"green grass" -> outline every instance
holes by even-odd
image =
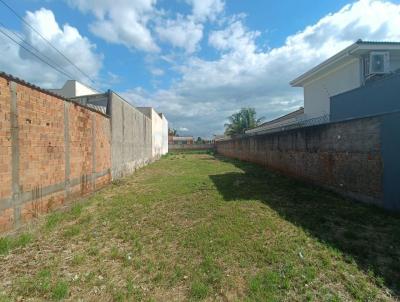
[[[223,159],[204,152],[172,153],[128,178],[116,182],[88,199],[77,202],[68,211],[52,213],[43,218],[31,232],[0,239],[0,301],[36,300],[173,301],[396,301],[400,296],[400,218],[373,207],[349,201],[329,192],[278,175],[251,164]]]
[[[69,289],[68,284],[64,281],[58,281],[52,290],[52,297],[53,299],[58,301],[63,299],[67,297]]]
[[[52,273],[50,269],[44,269],[39,271],[39,272],[32,276],[24,276],[17,278],[15,283],[14,290],[16,294],[20,297],[39,297],[44,298],[50,300],[60,301],[68,296],[69,288],[67,281],[54,279]]]
[[[200,281],[195,281],[191,286],[191,290],[190,294],[191,296],[194,300],[201,300],[207,297],[209,291],[209,287],[205,284]]]
[[[33,238],[32,234],[27,233],[23,233],[15,237],[9,236],[1,238],[0,239],[0,255],[8,254],[10,251],[19,247],[23,247],[30,243],[31,242]]]

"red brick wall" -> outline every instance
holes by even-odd
[[[19,137],[19,161],[20,167],[19,171],[20,185],[20,190],[24,192],[35,190],[54,184],[65,181],[64,124],[64,101],[60,99],[32,89],[22,85],[17,85],[17,98]]]
[[[64,204],[65,200],[65,194],[62,190],[62,192],[56,193],[43,197],[39,197],[31,201],[24,203],[21,207],[21,223],[25,223],[32,219],[40,216],[40,214],[47,213],[53,210],[58,208]]]
[[[66,200],[92,192],[93,190],[109,183],[111,179],[111,136],[110,121],[108,117],[76,104],[65,101],[42,90],[0,74],[0,232],[5,231],[38,216],[42,213],[48,212],[64,204]],[[18,142],[12,137],[11,126],[11,105],[12,95],[10,85],[11,81],[16,81],[16,92],[18,132]],[[12,177],[12,150],[13,142],[18,148],[18,165],[17,163],[19,181]],[[19,194],[13,194],[13,182],[19,184]],[[70,164],[67,168],[67,160],[68,156]],[[69,172],[69,182],[65,179]],[[93,161],[96,165],[93,170]],[[68,113],[67,119],[64,112]],[[66,120],[70,121],[65,125]]]
[[[7,79],[0,78],[0,200],[3,200],[7,198],[11,198],[12,192],[11,173],[11,132],[10,109],[10,92]],[[10,228],[13,222],[13,209],[7,209],[9,210],[0,211],[0,232]]]
[[[111,164],[111,158],[109,155],[111,151],[110,132],[110,125],[109,121],[104,119],[100,116],[96,116],[95,124],[96,126],[95,130],[96,144],[96,172],[101,172],[105,170],[110,168]]]
[[[99,115],[95,115],[95,131],[96,143],[95,141],[96,149],[96,155],[95,159],[96,165],[95,173],[102,173],[107,170],[111,168],[111,137],[110,120],[106,119]],[[103,186],[111,181],[111,172],[106,175],[101,177],[96,180],[96,188]]]
[[[80,184],[76,185],[71,188],[74,195],[78,192],[81,194],[87,194],[92,188],[91,183],[88,177],[92,172],[93,151],[92,148],[92,126],[93,128],[92,112],[82,107],[72,103],[69,108],[69,126],[70,148],[70,179],[81,179]]]
[[[14,220],[14,209],[12,208],[8,208],[0,212],[0,232],[3,232],[12,229]]]

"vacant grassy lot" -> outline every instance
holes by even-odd
[[[225,160],[204,154],[177,154],[168,156],[122,181],[115,183],[92,197],[76,203],[67,211],[54,213],[42,218],[34,225],[16,235],[0,239],[0,301],[16,300],[127,301],[329,301],[394,301],[400,296],[400,218],[371,207],[346,201],[335,195],[268,172],[254,165]]]

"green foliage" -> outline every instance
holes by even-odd
[[[5,294],[4,293],[0,293],[0,302],[9,302],[13,301],[12,299]]]
[[[83,264],[86,258],[85,255],[81,254],[75,254],[72,259],[71,262],[71,263],[73,266],[77,266]]]
[[[32,276],[23,276],[17,280],[15,290],[18,295],[25,297],[51,297],[52,300],[58,301],[63,299],[67,297],[69,292],[69,288],[68,283],[63,280],[52,279],[53,275],[49,269],[41,269],[36,275]]]
[[[64,281],[58,281],[52,290],[52,298],[57,301],[61,300],[67,297],[68,295],[69,290],[68,283],[67,283]]]
[[[17,283],[17,290],[18,294],[25,296],[34,295],[44,295],[51,290],[51,273],[48,269],[44,269],[39,271],[34,277],[26,276],[20,278]]]
[[[256,127],[262,123],[263,118],[256,118],[256,112],[254,108],[243,108],[238,112],[233,114],[229,119],[229,123],[225,124],[225,135],[231,136],[240,134],[244,134],[245,130]]]
[[[77,225],[73,225],[71,226],[66,228],[64,232],[64,236],[67,238],[69,238],[79,235],[81,231],[81,226]]]
[[[55,212],[50,214],[49,214],[46,219],[45,229],[48,230],[52,230],[66,217],[65,213],[61,212]]]
[[[0,239],[0,255],[8,254],[10,251],[16,248],[25,246],[31,242],[33,238],[32,234],[27,233],[23,233],[16,237],[9,236],[1,238]]]
[[[207,285],[200,281],[196,281],[192,283],[190,293],[192,298],[196,300],[201,300],[206,298],[209,290]]]
[[[284,293],[289,287],[288,280],[285,279],[284,275],[273,271],[268,271],[251,279],[249,285],[249,295],[252,301],[280,301],[284,297]],[[277,298],[281,296],[281,299]]]
[[[168,134],[171,136],[178,136],[178,134],[176,129],[170,129],[172,128],[168,129]]]

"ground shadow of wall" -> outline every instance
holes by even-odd
[[[279,213],[281,217],[292,223],[301,227],[319,240],[342,251],[349,259],[353,258],[362,269],[366,271],[372,270],[376,275],[381,277],[385,283],[396,295],[400,297],[400,215],[389,213],[375,207],[344,199],[336,194],[323,189],[300,182],[266,170],[262,167],[249,163],[217,157],[218,160],[226,161],[234,164],[243,171],[209,176],[226,201],[241,200],[258,200],[264,203]]]

